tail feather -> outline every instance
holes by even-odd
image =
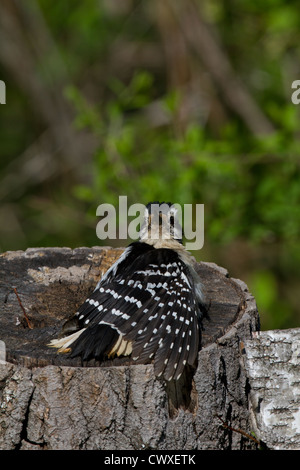
[[[71,353],[69,357],[81,356],[84,362],[92,357],[99,360],[103,359],[106,357],[110,358],[114,356],[130,355],[132,351],[132,342],[124,339],[122,334],[116,329],[107,324],[99,324],[89,328],[83,328],[74,333],[59,339],[52,340],[48,345],[49,347],[57,348],[59,353]]]
[[[70,351],[70,347],[80,336],[85,330],[87,328],[84,328],[72,334],[59,339],[55,339],[51,341],[48,345],[48,346],[52,347],[57,348],[59,353],[69,352]]]
[[[99,324],[89,328],[80,335],[73,344],[72,349],[71,357],[81,356],[84,361],[89,359],[92,357],[99,360],[104,358],[108,356],[114,347],[118,340],[120,335],[118,331],[114,329],[107,325],[99,325]]]

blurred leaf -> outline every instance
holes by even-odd
[[[249,283],[250,288],[255,296],[259,311],[261,315],[261,322],[266,324],[271,321],[272,323],[277,325],[277,328],[286,328],[291,316],[291,309],[287,303],[281,298],[281,292],[275,277],[270,271],[258,271],[253,275],[252,279]]]

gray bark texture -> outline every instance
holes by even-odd
[[[251,385],[249,396],[250,413],[253,431],[269,448],[277,450],[300,450],[300,328],[283,330],[274,330],[254,333],[252,339],[245,342],[245,369]]]
[[[253,335],[260,329],[256,302],[242,281],[230,278],[226,270],[211,263],[199,263],[195,266],[203,281],[207,301],[211,304],[204,324],[202,347],[198,359],[198,366],[190,381],[190,388],[184,389],[185,384],[179,383],[173,388],[154,377],[152,364],[136,365],[129,359],[111,360],[101,364],[81,364],[78,359],[71,359],[46,346],[57,335],[64,321],[72,315],[83,302],[107,269],[122,253],[122,249],[95,248],[32,248],[25,251],[9,252],[0,255],[0,339],[7,350],[5,358],[0,346],[0,449],[68,449],[139,450],[255,449],[259,446],[250,436],[254,426],[252,418],[253,410],[249,404],[249,398],[252,392],[249,381],[249,366],[245,358],[245,352],[253,342]],[[189,396],[183,407],[180,394]]]

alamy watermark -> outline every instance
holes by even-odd
[[[2,80],[0,80],[0,104],[6,104],[6,86],[4,81]]]
[[[169,220],[169,223],[165,225],[163,230],[160,235],[151,232],[151,238],[168,238],[185,239],[185,246],[187,250],[200,250],[204,244],[204,204],[185,204],[182,206],[178,204],[174,204],[170,207],[163,203],[153,203],[150,210],[152,215],[151,226],[156,227],[159,225],[158,214],[169,214],[170,219],[173,217],[174,221]],[[101,219],[98,223],[96,229],[97,237],[102,240],[111,239],[130,239],[135,240],[139,239],[141,232],[145,223],[144,219],[146,206],[140,203],[131,204],[128,208],[127,196],[119,196],[118,218],[116,207],[111,204],[100,204],[97,208],[96,213]],[[157,224],[152,224],[153,217],[157,217]],[[117,230],[117,218],[119,222],[118,232]]]
[[[300,102],[300,80],[294,80],[292,83],[291,88],[296,90],[292,93],[291,97],[291,100],[293,104],[298,105]]]

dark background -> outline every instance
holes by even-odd
[[[63,246],[126,245],[126,240],[100,241],[96,236],[96,209],[99,204],[110,203],[118,207],[118,195],[128,195],[128,204],[162,200],[186,204],[205,203],[205,244],[202,250],[193,253],[198,260],[212,261],[227,268],[231,276],[243,279],[256,297],[263,329],[298,327],[300,319],[299,292],[300,251],[299,246],[300,158],[299,107],[291,102],[292,82],[300,78],[300,13],[298,1],[270,0],[197,0],[67,0],[56,2],[49,0],[0,0],[0,79],[6,83],[6,105],[0,105],[0,251],[24,249],[35,246]]]

